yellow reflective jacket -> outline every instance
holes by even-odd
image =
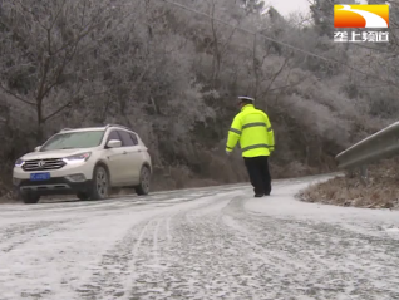
[[[274,149],[274,132],[267,114],[260,110],[255,108],[252,104],[247,104],[242,108],[241,112],[236,115],[233,121],[230,129],[228,133],[226,149],[227,152],[231,152],[236,145],[239,140],[242,152],[242,156],[245,157],[270,156],[270,154]]]

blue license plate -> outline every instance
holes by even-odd
[[[43,172],[41,173],[31,173],[30,176],[30,180],[33,181],[44,181],[50,179],[50,173],[48,172]]]

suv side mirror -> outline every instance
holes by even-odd
[[[107,148],[116,148],[121,147],[121,141],[116,139],[110,139],[112,140],[108,141],[107,146]]]
[[[34,152],[40,152],[41,146],[38,146],[34,148]]]

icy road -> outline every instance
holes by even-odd
[[[134,197],[95,202],[40,203],[34,206],[14,205],[0,205],[0,299],[50,299],[54,300],[113,299],[139,300],[160,299],[227,299],[248,300],[253,299],[288,300],[323,299],[330,300],[369,299],[388,300],[399,299],[399,234],[395,229],[399,224],[399,214],[395,212],[325,206],[300,202],[292,196],[317,178],[306,178],[275,182],[272,198],[252,198],[251,187],[230,186],[154,194],[146,198]]]

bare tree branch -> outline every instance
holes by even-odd
[[[288,63],[289,59],[290,58],[286,58],[278,71],[273,75],[269,84],[265,91],[262,94],[261,92],[262,97],[267,96],[271,88],[271,87],[276,80],[282,72]]]
[[[66,103],[55,110],[51,113],[47,115],[47,116],[43,118],[43,123],[59,114],[60,113],[65,109],[67,108],[71,108],[77,103],[82,100],[96,96],[103,95],[107,93],[108,92],[101,92],[99,93],[94,93],[90,95],[82,96],[77,97]]]
[[[26,104],[33,106],[35,106],[35,103],[33,103],[27,100],[20,96],[16,93],[11,90],[4,87],[0,84],[0,89],[4,91],[6,93],[12,96],[18,100]]]

